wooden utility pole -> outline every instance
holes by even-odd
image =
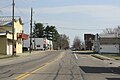
[[[29,50],[31,54],[32,48],[31,49],[32,46],[32,22],[33,18],[32,20],[33,14],[33,8],[31,8],[31,14],[30,27],[30,46]]]
[[[119,45],[119,54],[118,54],[120,57],[120,42]]]
[[[36,42],[35,37],[36,39],[36,33],[35,35],[36,31],[35,26],[36,22],[34,20],[34,52],[36,49]]]
[[[15,56],[16,55],[14,51],[14,46],[15,48],[14,41],[14,7],[15,5],[14,0],[13,0],[12,7],[12,56]]]

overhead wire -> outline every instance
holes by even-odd
[[[24,13],[20,10],[20,7],[19,9],[16,5],[15,8],[18,12],[19,10],[20,15],[21,13],[23,17],[24,15],[24,19],[26,17]]]
[[[12,6],[12,4],[8,4],[8,5],[1,7],[0,8],[1,9],[2,9]]]
[[[87,29],[89,28],[85,29],[81,28],[82,29],[78,28],[74,28],[62,27],[55,27],[57,28],[69,30],[105,30],[103,29],[93,29],[91,28]]]
[[[91,28],[89,29],[88,28],[86,29],[74,28],[62,27],[55,27],[58,28],[67,30],[105,30],[103,29],[95,29],[97,28],[93,29]],[[17,7],[19,6],[15,6],[16,10],[19,11],[20,15],[21,13],[23,17],[24,15],[24,19],[27,19],[25,15],[26,14],[22,12],[24,11],[20,10],[21,9]],[[1,9],[3,9],[7,7],[12,6],[12,4],[11,4],[4,6],[0,8]],[[23,23],[25,24],[30,23],[28,22],[30,21],[26,21],[26,22]]]
[[[20,14],[21,16],[21,13],[24,18],[24,20],[27,19],[28,20],[28,18],[26,17],[24,12],[19,8],[17,7],[19,6],[15,6],[15,8]],[[31,21],[26,21],[26,22],[23,23],[26,24],[27,24]]]
[[[1,15],[4,14],[8,14],[4,12],[8,11],[5,9],[9,7],[13,5],[12,4],[9,4],[2,7],[0,7],[0,13]]]

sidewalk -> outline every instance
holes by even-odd
[[[40,55],[44,55],[42,53],[46,52],[46,51],[33,51],[30,53],[29,52],[25,52],[25,53],[17,53],[16,56],[13,57],[13,56],[8,56],[8,55],[0,55],[0,57],[1,59],[0,59],[0,66],[3,66],[3,65],[10,65],[11,64],[19,63],[22,62],[22,60],[26,60],[26,61],[30,60],[32,56],[33,57],[34,54],[34,57],[39,55],[40,56]],[[22,60],[21,60],[22,59]]]
[[[0,59],[12,58],[10,57],[12,56],[6,55],[0,55]]]
[[[17,53],[17,56],[22,57],[34,55],[42,52],[46,52],[44,51],[32,51],[31,53],[29,52]]]
[[[39,53],[46,52],[44,51],[32,51],[31,53],[27,52],[21,53],[17,53],[16,56],[8,55],[0,55],[0,61],[3,60],[9,59],[7,60],[11,59],[23,57],[25,57],[38,54]]]
[[[92,54],[94,55],[90,55],[92,56],[101,60],[102,60],[107,63],[111,64],[113,66],[120,67],[120,60],[116,60],[112,58],[107,57],[102,55],[96,54]]]

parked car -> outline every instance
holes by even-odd
[[[23,47],[23,51],[28,51],[28,48],[27,47]]]

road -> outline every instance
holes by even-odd
[[[39,54],[29,57],[20,59],[9,63],[9,64],[0,65],[0,80],[120,80],[120,68],[115,67],[107,62],[102,61],[95,58],[87,54],[80,54],[72,53],[72,52],[68,50],[69,51],[49,51],[39,55]]]

